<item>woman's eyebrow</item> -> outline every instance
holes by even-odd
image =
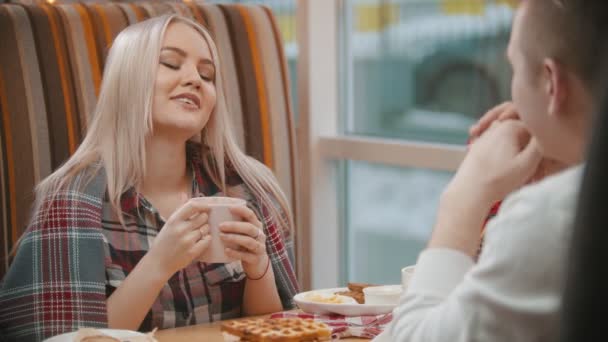
[[[175,52],[184,57],[186,56],[186,52],[183,50],[179,48],[175,47],[168,46],[166,47],[161,48],[161,51],[167,50]]]
[[[166,47],[161,48],[161,52],[166,50],[175,52],[179,54],[180,56],[185,57],[187,56],[187,53],[183,50],[179,48],[170,46],[166,46]],[[214,62],[207,58],[202,58],[199,63],[205,64],[209,64],[215,67]]]

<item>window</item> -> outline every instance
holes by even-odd
[[[513,11],[507,4],[496,1],[454,0],[403,0],[397,1],[375,0],[347,0],[343,16],[350,16],[342,28],[342,40],[347,41],[342,65],[350,66],[344,73],[344,86],[350,88],[347,95],[350,99],[347,132],[350,133],[424,141],[462,144],[466,142],[468,128],[482,114],[494,105],[509,98],[510,71],[505,58]]]
[[[439,143],[464,146],[469,126],[491,107],[510,98],[510,70],[505,58],[513,13],[513,8],[503,1],[461,0],[345,0],[339,15],[343,17],[339,33],[343,45],[339,64],[342,69],[342,128],[346,135],[367,136],[398,139],[404,143],[404,148],[411,142]],[[425,247],[434,224],[439,196],[451,177],[453,172],[438,171],[422,167],[431,155],[421,155],[408,161],[414,168],[398,168],[362,162],[346,162],[346,184],[345,257],[340,267],[346,269],[346,280],[387,284],[399,283],[400,268],[415,263],[418,253]],[[384,153],[380,147],[376,153]]]
[[[346,273],[349,281],[361,281],[382,284],[400,284],[400,268],[415,263],[419,253],[426,245],[434,223],[438,197],[452,176],[451,172],[412,168],[401,168],[363,162],[347,162],[346,223]]]
[[[399,268],[414,263],[419,252],[425,246],[434,223],[439,196],[464,155],[468,127],[490,107],[510,98],[510,71],[505,56],[513,13],[509,0],[252,0],[215,1],[210,2],[262,3],[273,10],[284,39],[295,110],[300,113],[297,122],[303,203],[299,213],[303,220],[297,236],[304,241],[305,275],[300,279],[304,288],[334,287],[352,281],[395,283],[399,282]]]

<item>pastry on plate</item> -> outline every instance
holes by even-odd
[[[363,293],[363,289],[367,287],[375,286],[377,285],[365,283],[348,283],[347,286],[349,291],[345,291],[337,292],[334,294],[339,295],[346,296],[354,298],[359,304],[365,304],[364,294]]]

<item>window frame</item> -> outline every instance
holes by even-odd
[[[338,287],[344,284],[345,247],[342,243],[345,230],[339,192],[342,170],[340,161],[355,160],[395,166],[421,168],[444,171],[455,171],[464,157],[466,146],[367,137],[363,136],[345,135],[342,128],[352,123],[352,85],[341,85],[339,59],[344,43],[339,42],[340,16],[348,11],[345,0],[297,0],[296,10],[298,55],[297,65],[298,81],[298,112],[297,131],[300,178],[300,225],[297,229],[298,274],[303,290]],[[346,102],[341,104],[340,91],[346,91]],[[352,70],[352,63],[346,61],[346,70]],[[341,108],[346,113],[344,117],[340,116]]]

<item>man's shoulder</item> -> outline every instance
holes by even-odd
[[[558,209],[559,208],[570,208],[574,211],[584,166],[579,165],[567,169],[549,177],[537,183],[525,187],[509,196],[506,200],[501,210],[506,209],[512,206],[524,203],[531,206],[537,207]]]
[[[492,220],[488,226],[487,238],[486,242],[491,243],[518,245],[525,249],[528,246],[536,244],[544,245],[563,246],[568,239],[571,225],[574,218],[583,166],[578,166],[563,171],[540,182],[526,187],[508,197],[503,203],[497,216]]]

